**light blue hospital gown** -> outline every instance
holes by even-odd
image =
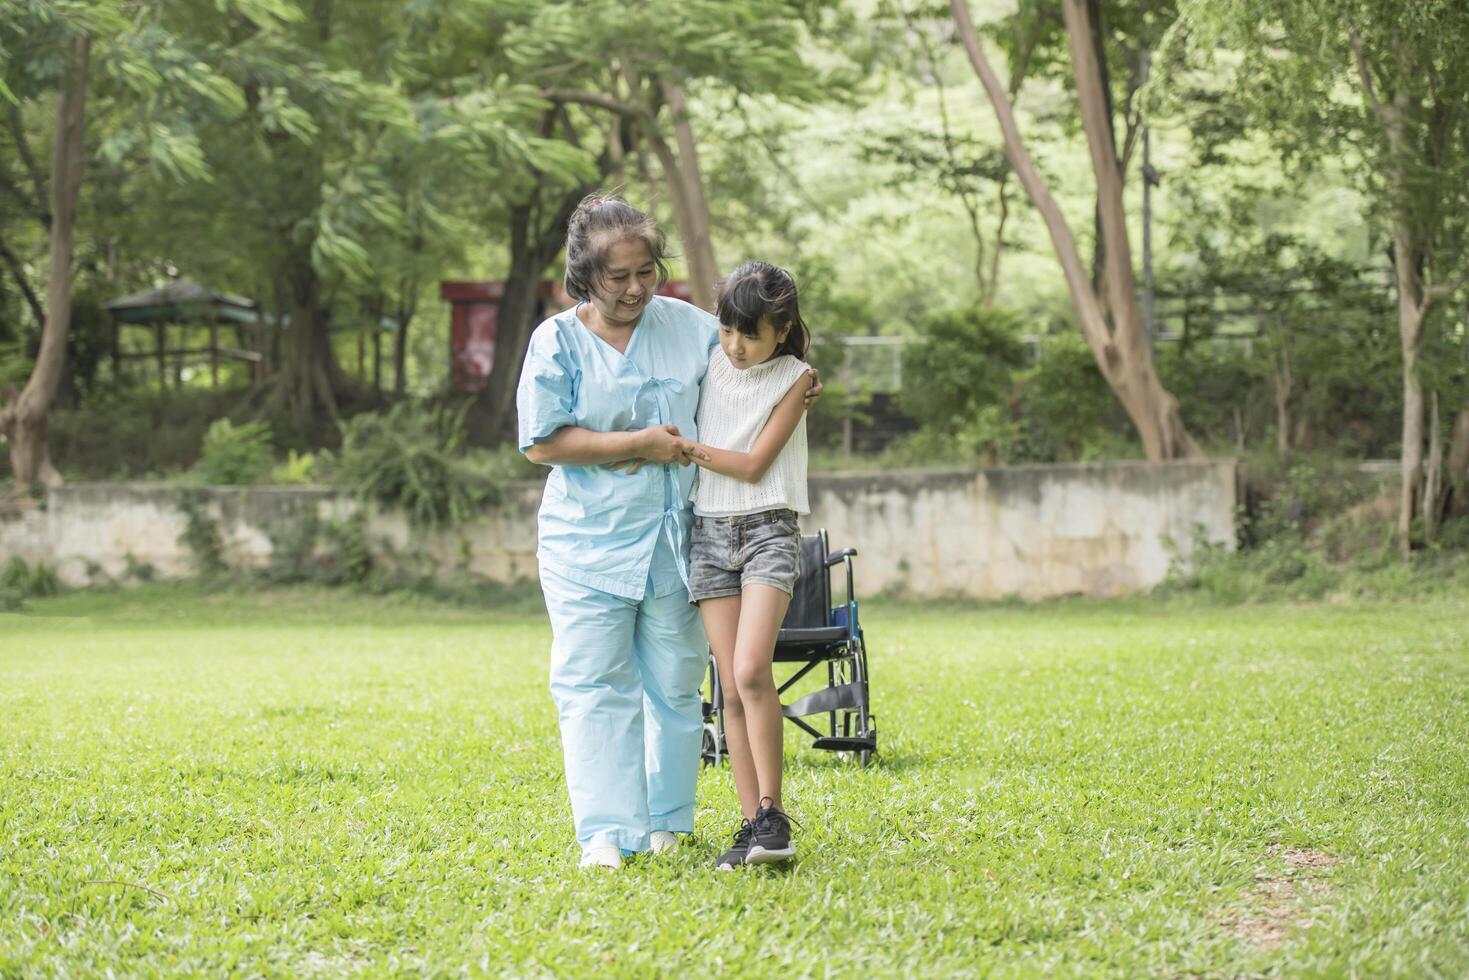
[[[645,850],[651,830],[692,831],[701,729],[699,688],[707,656],[706,639],[685,585],[693,466],[648,464],[632,475],[602,466],[554,466],[547,481],[538,521],[540,578],[553,630],[550,688],[559,712],[567,779],[578,841],[584,847],[611,845],[630,851]],[[716,318],[680,300],[654,296],[622,354],[594,334],[569,309],[541,323],[532,335],[518,386],[519,444],[521,451],[568,425],[603,432],[635,430],[669,422],[695,440],[699,390],[718,331]]]

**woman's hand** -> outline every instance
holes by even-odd
[[[682,437],[677,427],[671,424],[664,424],[644,430],[640,439],[641,457],[647,461],[666,464],[688,465],[695,462],[708,459],[707,453],[693,441]]]
[[[807,373],[811,380],[811,385],[805,393],[803,405],[804,409],[809,409],[821,395],[822,391],[822,386],[819,380],[819,374],[817,369],[812,366]]]
[[[607,464],[608,468],[616,471],[620,471],[624,472],[628,475],[636,474],[648,460],[638,457],[633,457],[625,459],[614,461]]]

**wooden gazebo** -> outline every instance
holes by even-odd
[[[120,376],[121,362],[128,359],[155,358],[160,386],[167,387],[171,364],[175,387],[181,383],[182,369],[187,360],[207,357],[213,386],[218,386],[220,357],[251,363],[253,380],[258,384],[263,378],[265,357],[260,349],[220,346],[219,328],[222,324],[256,331],[261,324],[255,301],[244,297],[226,294],[187,279],[179,279],[160,287],[125,296],[106,304],[112,320],[111,352],[114,374]],[[153,351],[149,352],[124,352],[121,347],[121,330],[126,327],[151,328],[154,335]],[[169,327],[208,327],[208,345],[201,347],[184,346],[185,337],[170,347]]]

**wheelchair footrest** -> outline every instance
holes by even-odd
[[[783,715],[788,718],[798,718],[808,715],[846,709],[856,709],[863,703],[865,692],[863,684],[852,683],[829,687],[809,694],[782,708]]]
[[[812,744],[813,748],[837,751],[851,751],[876,750],[876,739],[875,734],[867,737],[824,736],[814,739]]]

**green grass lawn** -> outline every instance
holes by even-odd
[[[737,811],[726,771],[703,773],[696,836],[673,857],[632,861],[618,874],[578,872],[546,674],[549,630],[538,613],[483,612],[301,589],[232,597],[157,585],[136,592],[62,595],[0,619],[0,976],[175,973],[685,974],[813,975],[1280,974],[1464,976],[1469,957],[1469,602],[1442,598],[1420,604],[1201,609],[1143,601],[981,609],[873,604],[865,610],[882,751],[867,771],[788,739],[787,805],[804,827],[794,868],[713,872]]]

